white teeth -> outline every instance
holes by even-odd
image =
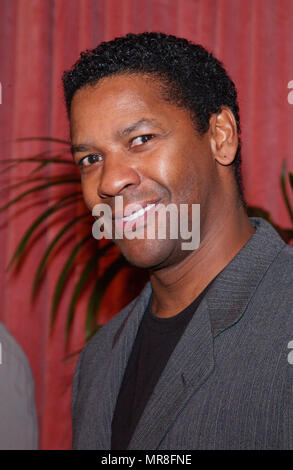
[[[122,220],[126,222],[126,221],[130,221],[135,220],[135,219],[144,215],[144,213],[151,209],[151,208],[155,206],[155,204],[151,204],[144,208],[139,210],[133,214],[132,215],[123,217]]]

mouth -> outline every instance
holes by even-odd
[[[151,203],[153,204],[149,204],[144,208],[142,208],[131,215],[122,217],[121,219],[123,222],[127,222],[135,220],[140,217],[141,217],[156,205],[155,203]]]
[[[159,204],[160,200],[155,201],[151,201],[145,202],[138,204],[139,203],[131,204],[127,205],[124,211],[124,215],[119,217],[117,214],[113,218],[115,223],[116,229],[121,230],[132,231],[145,226],[148,217],[155,209],[158,204]],[[130,215],[126,215],[127,213],[132,212]]]

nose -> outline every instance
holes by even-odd
[[[104,163],[102,172],[98,187],[98,194],[100,198],[104,198],[113,197],[122,193],[125,188],[131,186],[135,186],[140,184],[140,177],[138,173],[135,168],[134,168],[125,161],[123,161],[123,157],[119,154],[111,154],[106,157]]]

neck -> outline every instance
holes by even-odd
[[[162,269],[151,273],[150,278],[154,294],[152,307],[153,313],[159,317],[166,318],[176,315],[190,304],[205,288],[214,278],[219,272],[223,270],[246,243],[255,231],[243,207],[242,206],[233,208],[229,207],[225,214],[209,217],[214,221],[208,220],[205,224],[207,230],[203,227],[201,231],[201,242],[199,247],[177,264]]]

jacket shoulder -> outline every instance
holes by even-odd
[[[88,342],[85,346],[82,353],[88,357],[92,355],[97,353],[97,350],[102,348],[103,350],[107,349],[112,346],[112,342],[116,333],[120,327],[126,319],[129,312],[131,312],[132,308],[136,303],[139,297],[137,296],[110,320],[106,324],[102,326],[99,330]]]
[[[136,297],[99,330],[87,343],[83,349],[79,359],[77,369],[79,369],[81,362],[85,359],[88,367],[91,362],[95,360],[98,354],[100,359],[104,357],[107,358],[112,348],[115,336],[138,303],[141,303],[141,308],[143,311],[151,290],[149,281],[140,294]]]
[[[287,286],[293,292],[293,246],[285,244],[278,256],[274,265],[274,271],[276,276],[280,275]]]

